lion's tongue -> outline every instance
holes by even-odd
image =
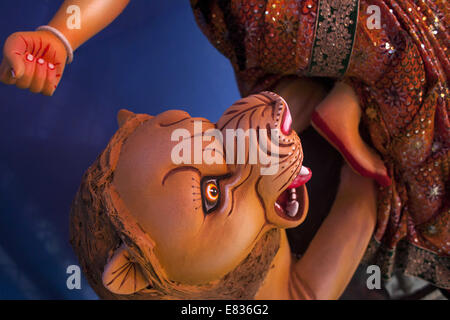
[[[299,174],[292,182],[288,187],[288,189],[297,188],[305,184],[311,179],[312,175],[312,171],[308,168],[304,166],[302,166],[302,167]]]

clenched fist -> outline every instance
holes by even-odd
[[[59,83],[65,67],[67,57],[67,53],[64,44],[54,35],[50,32],[46,31],[36,31],[34,32],[18,32],[9,36],[5,43],[3,51],[3,60],[0,66],[0,81],[6,84],[15,85],[20,88],[24,89],[28,89],[32,92],[39,93],[49,96],[53,94]]]

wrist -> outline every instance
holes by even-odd
[[[67,63],[70,64],[73,60],[73,49],[71,44],[64,34],[56,28],[53,27],[48,25],[44,25],[37,28],[36,31],[47,33],[46,34],[50,37],[57,41],[55,42],[61,44],[65,51],[66,51]]]

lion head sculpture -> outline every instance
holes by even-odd
[[[310,170],[302,166],[303,155],[300,140],[295,132],[291,130],[291,116],[287,105],[282,98],[272,92],[264,92],[240,100],[228,108],[216,124],[202,118],[193,118],[186,112],[171,110],[154,117],[122,110],[118,116],[119,128],[105,149],[84,175],[71,209],[71,242],[89,283],[101,298],[113,299],[253,299],[274,265],[275,258],[286,244],[284,229],[298,226],[304,220],[308,207],[308,199],[305,184],[311,175]]]

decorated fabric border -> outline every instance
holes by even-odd
[[[308,73],[309,76],[314,76],[338,78],[342,77],[345,73],[349,64],[356,32],[359,7],[359,0],[319,0],[317,22],[314,40]]]
[[[395,271],[399,271],[407,275],[418,277],[427,281],[438,287],[446,289],[450,289],[450,257],[446,256],[439,256],[425,249],[420,248],[412,244],[405,240],[401,240],[395,248],[391,249],[386,247],[382,244],[372,237],[362,261],[363,264],[374,264],[380,267],[385,280],[389,279],[394,275]]]

